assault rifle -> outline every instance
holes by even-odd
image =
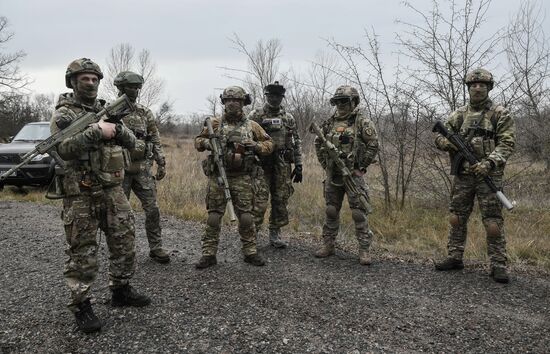
[[[27,153],[21,158],[21,162],[0,176],[0,181],[5,179],[33,159],[35,156],[47,153],[54,158],[56,162],[59,166],[64,167],[65,163],[60,157],[55,149],[57,145],[66,139],[75,135],[83,131],[91,124],[98,122],[106,114],[110,117],[104,120],[113,123],[119,123],[127,111],[132,109],[132,104],[125,94],[124,94],[97,113],[89,112],[83,112],[67,127],[55,133],[35,146],[35,148]]]
[[[211,155],[214,161],[218,174],[217,179],[218,185],[224,189],[224,194],[230,219],[231,221],[235,221],[237,218],[235,213],[227,177],[224,166],[224,155],[222,147],[220,141],[219,137],[215,134],[212,125],[211,119],[209,116],[205,121],[208,131],[208,136],[211,148]]]
[[[480,161],[472,152],[472,150],[467,142],[457,133],[450,133],[446,128],[441,121],[437,121],[431,131],[441,134],[451,142],[458,150],[456,159],[453,163],[458,166],[465,159],[472,166]],[[510,202],[504,194],[495,184],[493,180],[490,176],[484,176],[484,181],[495,194],[502,204],[507,210],[511,210],[514,208],[514,204]]]
[[[326,139],[320,127],[314,122],[310,126],[310,130],[317,136],[326,149],[331,160],[342,175],[344,184],[347,191],[354,196],[358,197],[361,204],[368,214],[372,212],[372,207],[368,199],[366,192],[359,186],[357,184],[353,177],[352,173],[341,157],[342,153],[336,146]]]

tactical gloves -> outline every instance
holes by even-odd
[[[166,167],[163,163],[162,165],[157,165],[157,172],[155,178],[157,180],[162,180],[166,175]]]
[[[457,152],[458,150],[448,139],[442,136],[439,136],[436,140],[436,144],[439,149],[445,151],[450,152],[452,151]]]
[[[470,168],[473,173],[479,176],[487,176],[493,168],[493,163],[489,160],[485,160],[485,159],[477,163]]]
[[[302,183],[303,177],[302,169],[302,165],[295,165],[294,169],[291,173],[291,177],[293,182],[296,183]]]

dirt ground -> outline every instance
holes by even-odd
[[[172,262],[165,266],[150,261],[143,226],[143,213],[136,213],[137,272],[131,284],[153,298],[153,304],[145,309],[110,307],[110,294],[107,284],[107,252],[103,234],[100,249],[100,273],[93,289],[96,314],[103,320],[102,332],[86,336],[77,331],[72,314],[65,307],[69,297],[62,275],[64,259],[64,239],[58,207],[22,202],[0,201],[0,353],[24,352],[57,353],[137,353],[141,352],[238,353],[369,353],[453,352],[460,353],[548,353],[550,346],[550,279],[544,275],[512,274],[512,282],[507,285],[497,284],[488,277],[486,270],[468,265],[464,271],[441,273],[425,262],[406,262],[374,255],[375,264],[368,268],[359,265],[355,255],[339,250],[336,257],[323,260],[312,258],[313,243],[290,236],[291,248],[276,251],[268,246],[265,234],[259,241],[261,251],[268,261],[268,266],[257,268],[242,262],[239,239],[235,227],[224,230],[217,266],[203,271],[195,270],[193,265],[200,256],[200,241],[203,225],[166,217],[162,219],[165,246],[171,250]]]

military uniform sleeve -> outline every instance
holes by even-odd
[[[487,159],[493,162],[496,168],[502,168],[514,151],[515,147],[515,123],[508,109],[503,108],[497,121],[496,128],[495,149],[490,154]]]
[[[293,150],[293,160],[295,165],[302,165],[302,142],[298,132],[296,121],[292,115],[288,113],[287,114],[290,127],[291,125],[292,132],[293,142],[292,140],[293,146],[292,145]]]
[[[253,121],[249,121],[251,122],[251,128],[254,136],[254,140],[257,142],[256,151],[259,155],[267,156],[273,152],[273,143],[271,138],[259,124]]]
[[[444,125],[448,131],[457,133],[460,129],[460,127],[458,127],[458,116],[459,118],[461,114],[458,110],[451,113],[451,114],[444,124]],[[438,133],[435,139],[435,143],[436,147],[440,150],[445,151],[446,147],[443,142],[444,136]]]
[[[160,134],[156,122],[154,115],[150,109],[147,109],[146,114],[147,136],[150,140],[152,144],[153,148],[153,157],[158,165],[165,165],[165,157],[164,153],[160,139]]]
[[[328,164],[328,156],[320,138],[316,136],[314,140],[314,144],[317,158],[323,169],[326,169]],[[321,126],[321,129],[326,138],[326,136],[328,129],[327,124],[326,123]]]
[[[379,149],[379,145],[376,128],[375,128],[374,124],[370,119],[364,118],[360,127],[361,131],[359,131],[362,142],[365,146],[361,148],[365,150],[361,151],[361,161],[357,167],[360,169],[366,169],[375,159]]]
[[[84,152],[94,149],[97,144],[102,138],[102,133],[97,125],[92,125],[83,131],[63,140],[57,147],[57,151],[60,157],[64,160],[71,160],[76,159],[81,156]],[[55,111],[50,122],[50,129],[53,134],[67,127],[77,117],[76,113],[65,107],[61,107]]]
[[[209,142],[209,140],[208,135],[209,137],[208,129],[205,121],[205,123],[200,133],[196,136],[194,141],[195,147],[199,152],[205,151],[206,150],[206,146]],[[215,133],[218,129],[220,123],[218,118],[211,118],[213,129]]]

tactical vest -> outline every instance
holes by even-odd
[[[457,126],[459,133],[465,140],[470,142],[473,152],[478,159],[482,159],[488,157],[495,149],[497,142],[497,126],[498,114],[502,112],[503,107],[492,104],[490,108],[479,111],[472,111],[469,106],[463,106],[458,109]]]
[[[134,174],[140,172],[147,161],[148,160],[152,159],[152,145],[147,127],[146,115],[147,113],[142,106],[136,105],[136,110],[122,119],[126,127],[132,130],[137,140],[139,140],[143,143],[137,143],[134,149],[129,150],[130,164],[126,167],[126,172]]]
[[[366,150],[366,144],[358,135],[361,125],[360,121],[361,115],[357,113],[355,114],[352,113],[346,120],[339,120],[333,117],[326,121],[324,127],[326,139],[336,146],[342,154],[348,168],[361,169],[367,167],[370,162],[367,161]]]
[[[262,127],[271,138],[273,142],[273,154],[269,156],[261,158],[263,166],[273,163],[273,157],[276,155],[280,156],[284,161],[289,163],[294,162],[294,131],[296,127],[293,121],[288,117],[286,112],[281,108],[277,114],[273,116],[267,111],[261,108],[256,111],[253,119],[262,126]]]
[[[248,142],[254,141],[254,135],[252,129],[250,120],[244,118],[235,124],[222,120],[217,133],[219,135],[220,141],[224,154],[224,163],[227,176],[234,176],[248,174],[254,174],[258,165],[259,160],[256,155],[254,150],[244,144]],[[209,175],[216,173],[213,159],[210,155],[203,167],[206,174]]]
[[[123,148],[115,143],[114,140],[108,141],[100,140],[93,149],[83,153],[78,159],[67,161],[66,167],[64,171],[60,172],[63,181],[61,195],[66,196],[76,195],[80,194],[81,189],[91,188],[95,186],[110,187],[121,184],[124,178],[124,170],[126,161],[124,155]],[[66,103],[57,107],[65,106],[78,115],[85,110],[81,107]]]

